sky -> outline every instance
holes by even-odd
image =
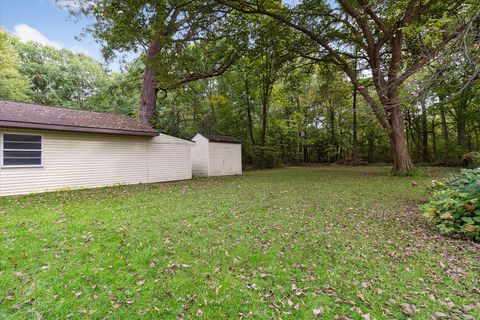
[[[104,62],[100,50],[100,45],[95,42],[89,35],[79,41],[74,38],[80,35],[84,27],[88,25],[89,21],[84,17],[80,19],[70,17],[68,12],[56,6],[54,0],[0,0],[0,25],[12,34],[17,36],[23,41],[35,41],[43,44],[47,44],[57,48],[65,48],[79,53],[83,53],[88,55],[99,61]],[[113,70],[119,70],[119,63],[116,60],[108,65]]]

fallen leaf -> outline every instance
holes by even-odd
[[[318,307],[313,309],[313,313],[315,317],[322,313],[323,313],[324,309],[323,307]]]
[[[444,313],[440,312],[436,312],[432,315],[432,319],[434,320],[438,319],[442,319],[449,318],[447,317],[449,316]]]
[[[416,311],[416,307],[414,305],[408,304],[402,304],[403,311],[405,315],[410,316],[414,315]]]
[[[468,312],[475,309],[480,309],[480,302],[479,302],[472,304],[468,305],[464,305],[463,304],[462,309],[464,312]]]
[[[250,289],[257,290],[257,287],[255,283],[251,284],[247,283],[246,286],[249,290]]]
[[[292,300],[290,298],[289,300],[288,298],[287,303],[289,306],[290,307],[292,307],[294,304]]]

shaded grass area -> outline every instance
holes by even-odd
[[[426,188],[433,176],[447,174],[447,169],[424,169],[421,177],[414,178],[417,186],[412,186],[412,178],[390,177],[386,167],[313,167],[252,171],[240,177],[203,178],[177,183],[117,187],[18,197],[0,198],[0,319],[5,318],[94,318],[129,319],[133,318],[276,319],[336,319],[407,319],[428,319],[445,315],[447,319],[480,317],[480,311],[475,304],[479,296],[479,247],[472,243],[439,237],[417,210],[415,204],[425,200],[428,194]]]

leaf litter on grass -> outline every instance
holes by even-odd
[[[336,319],[431,318],[461,319],[480,316],[478,302],[478,246],[472,243],[440,237],[415,208],[427,195],[425,189],[430,177],[418,177],[414,189],[409,178],[389,177],[387,168],[320,168],[293,168],[248,172],[243,177],[211,178],[177,183],[119,187],[0,199],[1,215],[0,249],[10,258],[1,261],[0,294],[0,312],[20,318],[36,313],[46,318],[88,315],[92,312],[93,317],[228,318]]]

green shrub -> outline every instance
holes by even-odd
[[[431,201],[422,207],[425,215],[433,221],[442,234],[451,235],[455,234],[480,241],[480,168],[475,169],[464,169],[458,174],[452,176],[440,182],[436,181],[432,181],[433,195]]]

